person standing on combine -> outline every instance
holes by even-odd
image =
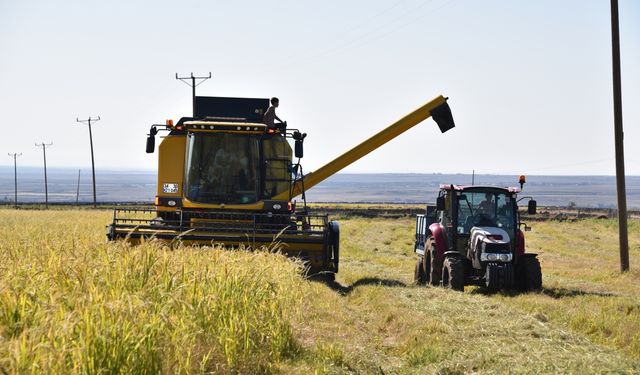
[[[276,96],[271,99],[271,105],[264,114],[263,121],[269,128],[279,128],[282,132],[286,127],[286,122],[283,122],[276,114],[275,110],[279,105],[279,100]],[[278,120],[279,122],[277,125],[274,120]]]

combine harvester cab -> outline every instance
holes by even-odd
[[[194,118],[183,118],[175,125],[169,121],[164,125],[152,125],[147,141],[147,153],[155,152],[155,135],[161,130],[168,132],[159,146],[157,191],[154,209],[116,208],[107,235],[109,240],[125,239],[134,245],[144,238],[155,238],[163,241],[205,245],[218,244],[233,248],[244,247],[255,249],[266,247],[272,249],[276,243],[278,250],[287,255],[300,258],[308,265],[310,274],[323,274],[332,279],[339,269],[339,224],[324,215],[312,215],[306,207],[305,191],[432,115],[443,132],[455,126],[445,97],[439,96],[314,172],[303,175],[300,161],[303,156],[303,144],[306,134],[286,127],[268,128],[261,120],[269,104],[268,99],[196,97],[196,114]],[[304,200],[298,206],[293,199],[301,194]]]
[[[415,267],[415,281],[419,284],[439,285],[456,290],[463,291],[465,285],[479,285],[491,290],[507,289],[536,290],[541,289],[541,268],[536,254],[526,253],[524,234],[521,227],[526,231],[531,230],[525,223],[521,222],[517,202],[523,199],[528,199],[528,214],[536,214],[536,201],[529,197],[517,198],[521,188],[511,187],[441,185],[436,207],[428,206],[425,214],[416,216],[416,233],[414,250],[419,257]],[[525,181],[524,176],[520,176],[521,187]]]

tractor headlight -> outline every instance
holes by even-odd
[[[483,253],[482,252],[480,261],[484,261],[495,262],[497,261],[502,262],[511,262],[512,258],[512,254],[508,253]]]

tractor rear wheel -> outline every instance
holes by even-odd
[[[520,263],[520,270],[518,277],[519,285],[519,289],[523,291],[538,290],[542,289],[542,274],[540,265],[539,260],[535,257],[524,257]]]
[[[442,271],[442,286],[458,291],[464,291],[465,280],[464,269],[464,265],[463,261],[459,258],[455,257],[447,257],[444,261]]]
[[[428,281],[426,277],[426,273],[423,266],[423,258],[425,257],[420,257],[417,261],[415,266],[414,277],[414,282],[418,285],[423,285]]]

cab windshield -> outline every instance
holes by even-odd
[[[491,227],[498,227],[506,231],[513,238],[515,226],[514,210],[515,204],[513,197],[504,193],[488,192],[464,192],[458,198],[458,219],[457,234],[468,234],[473,226],[480,227],[484,226]]]
[[[242,204],[255,203],[258,199],[258,193],[259,179],[257,175],[258,155],[258,141],[255,136],[221,133],[206,134],[190,133],[188,137],[186,165],[185,188],[186,197],[194,202],[207,203]]]

